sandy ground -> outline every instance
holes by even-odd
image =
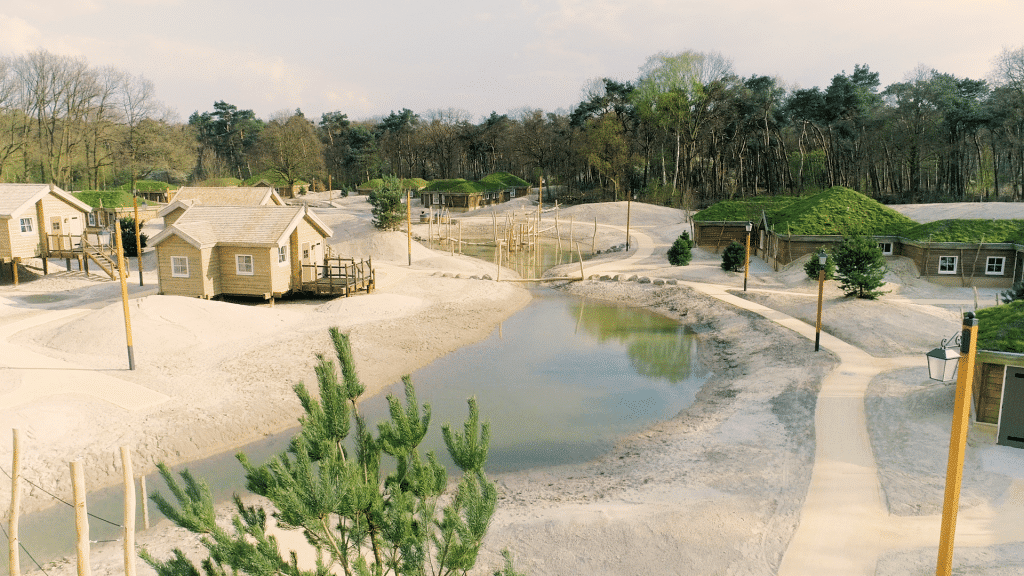
[[[280,303],[273,308],[153,296],[133,287],[138,371],[124,371],[124,342],[116,284],[66,271],[0,291],[0,337],[20,350],[6,355],[0,382],[0,421],[22,428],[27,438],[23,466],[60,492],[68,459],[84,457],[93,484],[109,483],[119,474],[113,455],[119,444],[134,446],[137,471],[159,460],[184,461],[291,425],[299,409],[290,388],[298,377],[312,383],[311,354],[328,346],[324,327],[337,324],[351,331],[362,379],[377,388],[454,348],[480,338],[530,298],[516,285],[468,278],[496,272],[493,265],[415,247],[413,267],[405,266],[405,236],[371,234],[364,200],[308,197],[336,232],[332,245],[353,255],[373,255],[380,277],[376,294],[332,302]],[[588,280],[563,285],[568,292],[647,307],[692,326],[702,335],[701,354],[714,373],[687,411],[620,442],[608,455],[583,465],[549,468],[496,476],[502,497],[479,565],[496,566],[500,548],[512,548],[519,568],[530,574],[777,574],[800,524],[815,465],[817,393],[841,359],[775,320],[691,288],[687,282],[742,287],[742,275],[721,271],[720,256],[698,249],[690,266],[668,267],[663,254],[688,223],[680,211],[633,204],[631,251],[602,254],[585,264]],[[863,408],[888,528],[900,537],[872,554],[873,574],[933,574],[938,533],[928,524],[941,506],[953,387],[928,381],[922,357],[919,367],[885,371],[865,382]],[[995,302],[995,291],[937,287],[921,280],[907,260],[891,259],[886,296],[875,302],[846,299],[830,284],[825,294],[824,332],[880,360],[921,355],[959,327],[959,311]],[[994,524],[1007,513],[1024,512],[1024,452],[994,445],[990,432],[972,429],[964,475],[963,516]],[[776,273],[755,259],[747,293],[732,292],[798,320],[813,322],[817,292],[798,262]],[[79,395],[65,383],[61,392],[12,405],[30,370],[18,369],[31,359],[51,370],[87,369],[136,394],[127,408],[102,399],[101,390]],[[963,573],[986,575],[1019,574],[1024,568],[1024,532],[1006,535],[989,527],[993,538],[966,535],[955,559]],[[559,209],[560,235],[571,218],[574,238],[590,240],[601,251],[625,243],[625,203]],[[196,555],[194,539],[165,522],[139,535],[139,543],[163,558],[177,545]],[[1007,211],[993,204],[935,205],[947,217],[994,217]],[[93,573],[120,573],[120,550],[113,545],[93,549]],[[464,233],[485,233],[502,214],[486,209],[464,215]],[[73,559],[47,568],[48,574],[73,574]],[[536,208],[519,199],[501,208],[523,214]],[[549,276],[578,274],[578,263],[548,271]],[[10,462],[9,439],[0,444],[0,461]],[[44,304],[31,301],[54,293],[63,299]],[[554,211],[545,213],[545,227],[553,232]],[[27,507],[44,502],[30,490]],[[147,270],[147,288],[156,284],[155,272]],[[414,233],[425,239],[427,227],[416,224]]]

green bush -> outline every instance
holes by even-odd
[[[846,296],[855,295],[859,298],[874,299],[885,292],[878,289],[884,284],[883,278],[887,270],[884,257],[876,241],[865,236],[859,236],[846,239],[834,249],[833,255],[835,260],[836,276]]]
[[[819,257],[818,253],[813,253],[811,257],[804,265],[804,270],[808,277],[817,282],[821,266],[819,263]],[[834,259],[831,254],[826,253],[825,274],[825,280],[832,280],[835,276],[835,264]]]
[[[368,201],[372,208],[371,212],[374,226],[382,230],[398,230],[405,218],[406,208],[403,202],[405,195],[399,179],[393,176],[384,177],[382,187],[371,191],[368,197]]]
[[[1010,289],[1000,292],[1000,299],[1005,304],[1019,300],[1024,300],[1024,281],[1019,281],[1014,283]]]
[[[123,253],[125,257],[138,257],[138,248],[135,232],[135,219],[130,216],[119,218]],[[140,230],[139,235],[139,242],[142,248],[147,247],[148,236]]]
[[[723,270],[736,272],[744,269],[745,265],[746,250],[743,244],[733,241],[723,252],[722,262],[721,266]]]
[[[692,250],[693,244],[688,231],[684,231],[675,241],[668,251],[667,255],[669,263],[675,266],[681,266],[686,265],[692,260]]]

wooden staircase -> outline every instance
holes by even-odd
[[[105,253],[99,248],[90,244],[83,237],[82,244],[83,255],[95,263],[105,272],[109,275],[111,279],[117,279],[120,277],[116,274],[117,268],[117,262]]]

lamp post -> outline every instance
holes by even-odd
[[[823,286],[827,259],[828,258],[823,248],[818,255],[819,270],[818,281],[819,285],[815,344],[814,351],[819,351],[820,343],[820,336],[822,320]]]
[[[747,292],[747,282],[749,273],[750,253],[750,239],[752,227],[752,222],[748,221],[745,226],[746,234],[745,266],[744,281],[743,290]]]
[[[937,576],[951,576],[953,547],[959,502],[966,440],[969,422],[970,401],[977,343],[978,321],[972,312],[966,312],[961,333],[942,341],[940,348],[934,349],[926,354],[929,370],[929,377],[935,380],[948,381],[958,372],[953,416],[952,420],[944,499],[936,573]],[[959,343],[959,354],[953,347]]]

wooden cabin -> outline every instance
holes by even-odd
[[[975,373],[973,389],[976,422],[993,427],[998,444],[1024,449],[1024,354],[985,350],[979,350],[976,355]]]
[[[266,186],[255,186],[251,187],[182,187],[172,198],[172,202],[158,213],[158,217],[163,217],[165,226],[172,224],[189,208],[196,205],[211,206],[284,206],[284,201],[274,188]]]
[[[321,274],[325,260],[326,240],[334,232],[306,206],[216,206],[196,205],[189,208],[149,242],[156,248],[160,289],[162,294],[209,298],[219,295],[257,296],[269,299],[302,289],[303,283],[315,282]]]
[[[0,188],[0,262],[14,266],[23,258],[42,258],[44,262],[47,257],[71,258],[81,256],[86,224],[91,207],[52,184],[23,184],[1,183]]]
[[[423,207],[438,209],[446,209],[451,212],[465,212],[508,201],[516,196],[516,188],[507,188],[498,190],[477,192],[427,191],[419,191],[420,200]]]

